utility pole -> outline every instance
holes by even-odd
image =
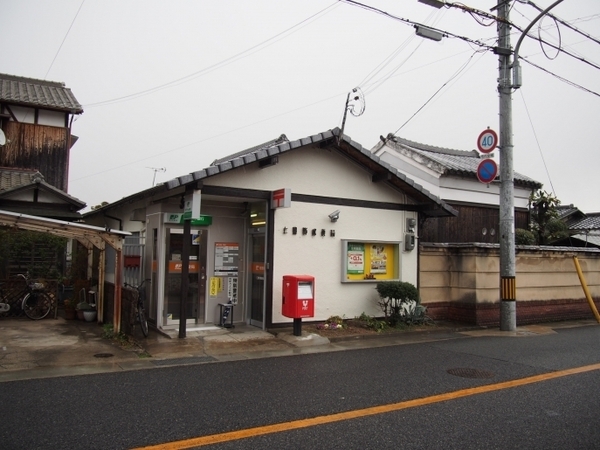
[[[512,110],[511,56],[509,15],[510,11],[510,2],[506,0],[501,0],[497,8],[498,46],[495,51],[499,56],[499,77],[498,81],[499,101],[499,127],[500,177],[501,184],[500,191],[499,219],[500,269],[500,331],[516,331],[516,281],[514,207],[513,145]]]

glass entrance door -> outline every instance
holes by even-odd
[[[207,230],[192,230],[188,280],[189,287],[185,307],[186,319],[188,323],[205,323],[206,268]],[[166,246],[167,252],[165,290],[164,294],[165,326],[179,323],[181,316],[181,298],[182,264],[181,259],[184,241],[183,229],[172,228],[167,230],[166,237]]]
[[[251,276],[249,277],[250,283],[249,289],[250,293],[250,324],[263,328],[264,324],[265,304],[265,280],[266,276],[265,269],[265,236],[264,231],[255,229],[250,229],[250,245],[251,265],[250,270]]]

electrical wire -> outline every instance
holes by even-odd
[[[256,121],[249,124],[238,127],[186,144],[164,151],[160,152],[116,166],[87,175],[81,176],[77,178],[70,180],[70,182],[75,182],[103,174],[139,163],[160,156],[164,155],[214,139],[269,121],[319,104],[347,94],[348,93],[338,93],[334,95],[303,106],[286,111],[267,118]]]
[[[466,69],[469,64],[474,56],[479,52],[475,51],[470,55],[468,60],[438,89],[434,93],[413,115],[396,130],[393,134],[395,135],[403,128],[434,99],[441,90],[453,80],[462,72]]]
[[[586,59],[578,56],[562,48],[537,37],[528,33],[527,36],[535,40],[545,44],[561,52],[590,66],[596,69],[600,69],[600,65]],[[523,29],[514,24],[512,26],[522,32]],[[519,55],[519,58],[522,59],[522,55]]]
[[[401,45],[394,50],[394,52],[390,55],[363,79],[358,86],[365,86],[386,67],[417,37],[413,34],[408,36]],[[374,92],[377,89],[393,76],[416,52],[423,43],[425,41],[421,38],[417,46],[403,61],[390,71],[383,77],[373,83],[369,89],[365,89],[365,94]],[[438,19],[434,20],[434,24],[440,20],[439,13],[437,11],[431,13],[426,20],[427,22],[436,15],[438,15]]]
[[[543,52],[547,59],[552,60],[556,59],[560,53],[558,49],[556,54],[554,57],[550,57],[546,52],[544,48],[543,41],[541,35],[542,31],[546,31],[542,29],[542,23],[546,16],[545,17],[544,15],[538,24],[538,39],[540,42],[540,46]],[[556,28],[558,35],[558,43],[559,41],[558,48],[562,47],[562,37],[558,23],[555,18],[554,20],[553,18]]]
[[[82,0],[82,1],[69,27],[56,53],[44,77],[44,79],[46,79],[52,67],[62,48],[62,47],[66,40],[84,4],[86,0]]]
[[[494,48],[480,41],[439,29],[406,19],[392,14],[377,8],[352,0],[339,0],[339,1],[380,14],[390,18],[404,23],[410,25],[424,27],[448,37],[452,37],[458,39],[480,46],[489,50],[493,50]]]
[[[210,66],[193,73],[169,82],[131,94],[107,100],[83,105],[87,108],[104,106],[131,100],[171,87],[186,83],[220,68],[258,52],[297,31],[331,10],[339,5],[337,1],[289,28],[243,51]]]
[[[523,90],[521,88],[519,91],[524,104],[526,113],[530,123],[533,133],[540,155],[551,187],[553,195],[557,197],[547,165],[545,160],[539,140],[536,131],[526,102],[523,94]]]
[[[565,83],[582,90],[586,92],[600,97],[600,93],[591,90],[571,81],[552,72],[530,61],[525,57],[520,57],[521,60],[543,71]]]
[[[572,25],[568,22],[564,20],[559,18],[551,13],[547,13],[546,16],[551,18],[555,20],[556,22],[560,23],[573,31],[580,34],[584,36],[595,43],[600,44],[600,40],[591,35],[580,30],[576,27]],[[526,4],[530,5],[540,12],[544,10],[538,6],[534,2],[527,0],[529,1],[520,1],[520,3]],[[577,20],[579,19],[574,19]]]

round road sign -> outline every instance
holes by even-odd
[[[477,142],[477,147],[479,151],[486,154],[492,152],[496,147],[498,143],[498,137],[496,132],[490,129],[487,129],[480,133]]]
[[[480,182],[485,183],[491,183],[496,177],[498,169],[496,162],[492,159],[483,159],[479,164],[477,170],[477,176]]]

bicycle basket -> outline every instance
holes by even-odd
[[[45,284],[40,282],[35,282],[31,284],[30,283],[30,288],[34,291],[41,291],[45,289]]]

